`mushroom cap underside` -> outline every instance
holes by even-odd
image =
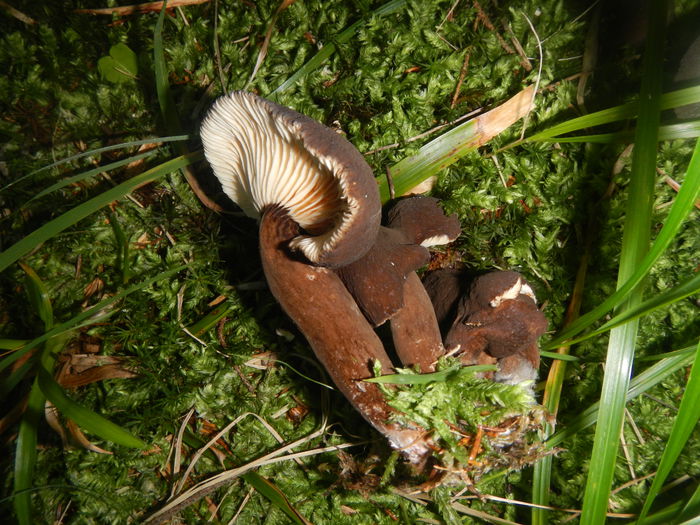
[[[221,97],[214,103],[202,123],[200,131],[206,157],[226,194],[249,216],[259,218],[265,208],[279,206],[287,210],[291,218],[301,226],[303,233],[290,243],[291,248],[300,250],[312,263],[337,268],[356,260],[368,251],[377,233],[381,218],[381,206],[377,186],[371,170],[360,153],[341,135],[306,116],[247,92],[237,91]]]

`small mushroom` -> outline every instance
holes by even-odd
[[[365,256],[352,264],[337,270],[339,274],[369,320],[375,327],[390,319],[393,342],[398,357],[405,366],[419,366],[422,372],[433,372],[437,361],[444,353],[440,331],[430,299],[414,271],[429,262],[430,256],[427,247],[455,240],[461,231],[456,215],[446,217],[435,198],[419,196],[400,200],[389,212],[387,227],[381,229],[374,245]]]
[[[445,340],[448,353],[456,353],[464,364],[499,364],[494,380],[513,384],[536,379],[539,362],[538,338],[547,330],[547,320],[538,308],[533,290],[521,275],[513,271],[497,271],[480,276],[472,282],[469,292],[458,302],[455,318]],[[446,294],[432,291],[431,295],[435,297]]]
[[[467,294],[468,290],[467,282],[463,275],[461,270],[446,268],[442,268],[427,273],[423,278],[423,284],[430,297],[441,332],[445,339],[452,325],[457,304],[461,297]]]
[[[423,429],[405,427],[390,421],[393,412],[377,385],[361,381],[372,376],[372,365],[378,361],[384,374],[391,372],[391,362],[381,342],[337,274],[332,270],[352,263],[368,253],[379,233],[381,208],[378,191],[371,170],[357,150],[337,133],[309,118],[249,93],[234,92],[217,100],[202,123],[201,133],[205,154],[225,192],[251,217],[260,217],[260,250],[263,267],[271,292],[299,328],[339,389],[363,416],[414,463],[420,463],[429,452]]]

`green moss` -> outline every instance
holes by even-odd
[[[184,263],[187,270],[121,300],[108,320],[81,330],[101,341],[101,352],[127,358],[139,375],[132,379],[110,379],[69,392],[74,399],[130,430],[154,447],[145,455],[91,439],[116,453],[110,456],[64,447],[56,435],[42,428],[33,500],[37,522],[50,522],[66,510],[65,523],[131,523],[165,502],[172,482],[167,464],[170,442],[190,407],[197,413],[189,430],[205,441],[204,429],[221,428],[247,411],[266,418],[288,442],[311,433],[327,415],[332,429],[308,447],[370,440],[347,451],[359,464],[369,457],[380,458],[372,473],[380,475],[390,454],[385,443],[341,397],[277,362],[262,370],[245,365],[254,354],[270,352],[308,378],[328,383],[304,340],[262,285],[254,221],[205,211],[178,173],[133,193],[138,204],[124,199],[113,206],[112,216],[99,212],[50,240],[25,259],[48,285],[58,321],[66,321],[102,297],[124,290],[120,245],[108,220],[117,220],[128,242],[129,284]],[[278,96],[278,101],[327,124],[336,123],[362,152],[398,143],[397,147],[366,156],[376,173],[418,150],[430,137],[408,142],[412,137],[478,108],[490,109],[536,80],[537,44],[523,14],[531,19],[543,41],[544,64],[536,110],[529,116],[529,133],[577,115],[575,81],[561,80],[579,72],[588,20],[569,1],[480,3],[497,28],[495,32],[479,21],[473,4],[459,3],[449,18],[454,1],[411,1],[387,17],[372,16],[381,2],[295,2],[278,16],[267,54],[253,81],[247,85],[277,2],[202,4],[169,11],[163,33],[171,87],[184,128],[193,135],[209,101],[226,90],[246,88],[267,96],[326,45],[339,47],[323,65]],[[522,272],[533,285],[554,330],[561,326],[585,237],[595,232],[582,310],[590,310],[614,290],[629,166],[616,176],[612,196],[600,202],[622,147],[534,144],[493,153],[520,136],[520,124],[443,172],[433,191],[448,212],[458,213],[465,232],[451,248],[471,270],[512,268]],[[39,22],[31,27],[6,14],[0,19],[1,187],[34,170],[86,149],[164,134],[154,88],[152,46],[156,13],[107,18],[73,13],[74,4],[17,2],[11,4]],[[421,519],[446,520],[453,514],[445,503],[458,489],[444,486],[426,506],[398,496],[392,489],[407,483],[401,467],[382,486],[364,491],[347,478],[337,452],[263,467],[259,474],[273,480],[295,508],[314,523],[390,523]],[[112,186],[101,176],[66,188],[20,209],[36,192],[59,179],[134,153],[133,147],[54,167],[1,191],[3,249],[52,218]],[[645,442],[625,427],[637,477],[653,471],[683,389],[683,371],[628,405]],[[560,428],[599,398],[606,338],[600,336],[571,349],[582,361],[569,365],[559,415]],[[641,325],[639,355],[652,355],[682,347],[697,339],[700,318],[694,297],[649,316]],[[552,505],[580,508],[593,433],[588,429],[567,440],[553,464]],[[610,66],[602,60],[591,82],[586,103],[589,111],[617,104],[633,97],[638,79],[637,51],[628,47]],[[649,295],[669,289],[697,268],[697,215],[695,211],[671,248],[655,266],[647,282]],[[21,290],[21,270],[9,267],[0,280],[0,330],[3,337],[33,338],[42,332]],[[227,436],[226,468],[240,465],[279,446],[260,424],[248,418]],[[117,85],[102,80],[96,63],[119,41],[133,49],[139,60],[138,79]],[[456,400],[462,413],[443,414],[441,386],[432,386],[418,401],[398,396],[406,409],[475,421],[473,398]],[[528,501],[531,490],[529,470],[481,480],[483,492]],[[658,167],[680,182],[692,147],[687,141],[661,143]],[[240,480],[210,496],[220,508],[216,519],[225,524],[240,510],[250,486]],[[240,523],[289,523],[285,515],[256,492],[241,510]],[[230,310],[223,324],[193,338],[184,331],[209,313],[220,294]],[[696,431],[671,476],[698,476],[696,461],[700,438]],[[525,523],[529,517],[509,504],[464,500],[465,505]],[[634,512],[645,495],[640,483],[615,495],[616,509]],[[510,28],[536,67],[526,72],[519,56],[503,49],[498,34],[510,44]],[[674,192],[659,180],[655,229],[662,225]],[[12,495],[12,439],[2,460],[4,497]],[[198,502],[182,514],[184,522],[199,523],[209,518],[207,502]],[[204,457],[192,475],[198,481],[225,467]],[[298,404],[308,406],[309,414],[298,424],[287,419],[282,411]],[[336,35],[360,19],[365,21],[348,43],[337,43]],[[3,403],[4,413],[21,401],[27,385],[22,383]],[[485,385],[460,376],[460,388],[486,396]],[[628,466],[621,458],[616,473],[616,487],[632,479]],[[452,101],[466,53],[470,64],[453,108]],[[89,298],[84,290],[98,278],[104,284]],[[184,446],[183,466],[189,463],[196,446]],[[140,171],[169,157],[165,148]],[[214,52],[214,18],[218,23],[219,57]],[[694,7],[691,0],[676,4],[682,14]],[[115,182],[131,175],[119,170],[109,175]]]

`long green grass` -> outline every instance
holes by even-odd
[[[48,521],[129,523],[170,513],[169,499],[186,522],[295,523],[536,523],[559,522],[575,510],[583,523],[605,523],[612,513],[641,524],[694,522],[700,508],[698,418],[698,247],[697,201],[700,196],[700,145],[697,121],[675,122],[668,110],[700,101],[700,84],[679,89],[662,85],[662,65],[673,58],[663,36],[664,2],[655,2],[642,63],[630,48],[618,68],[597,70],[587,105],[601,109],[582,116],[572,111],[576,85],[562,79],[578,72],[579,62],[564,59],[582,53],[588,14],[568,11],[565,2],[464,5],[447,2],[391,2],[359,6],[341,3],[296,2],[278,14],[278,4],[264,2],[254,8],[217,2],[108,21],[46,6],[19,5],[40,21],[36,30],[11,17],[0,22],[5,31],[0,59],[14,75],[3,78],[3,103],[12,110],[0,129],[8,138],[0,270],[2,274],[0,386],[5,414],[4,506],[21,524]],[[255,225],[235,214],[215,214],[202,205],[188,183],[207,171],[195,137],[201,112],[218,92],[216,79],[225,69],[230,88],[242,88],[255,70],[252,89],[331,125],[335,120],[373,166],[384,201],[437,174],[432,192],[461,219],[465,234],[434,260],[461,264],[473,271],[512,267],[524,273],[544,302],[552,333],[543,342],[544,406],[557,416],[542,429],[544,447],[558,452],[519,472],[496,471],[475,482],[482,498],[474,498],[469,483],[412,495],[404,486],[416,482],[329,384],[307,346],[265,290],[256,254]],[[94,340],[102,353],[128,358],[138,378],[111,379],[67,392],[53,377],[58,365]],[[518,125],[498,137],[480,135],[479,116],[458,125],[441,127],[478,108],[493,109],[538,81],[541,87],[523,139]],[[66,447],[43,423],[47,401],[114,455]],[[117,41],[129,45],[139,58],[138,77],[113,85],[93,66]],[[544,52],[542,79],[512,47],[517,39],[532,63],[541,39]],[[273,20],[275,25],[264,62],[258,63],[259,47]],[[659,182],[658,168],[682,183],[677,193]],[[44,112],[56,118],[52,139],[46,142]],[[694,12],[693,2],[680,2],[675,20]],[[611,96],[597,101],[596,90],[625,84]],[[632,139],[635,144],[630,165],[618,156]],[[159,149],[143,154],[138,146],[161,142]],[[56,56],[55,41],[73,52]],[[622,161],[612,185],[606,177]],[[663,491],[675,479],[681,489]],[[541,505],[530,510],[511,502]],[[36,111],[22,113],[31,99]],[[540,33],[533,35],[525,13]],[[137,163],[137,175],[124,170]]]

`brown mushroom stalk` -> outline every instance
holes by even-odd
[[[405,366],[418,366],[423,373],[435,371],[435,366],[438,360],[445,352],[438,324],[433,311],[431,302],[419,277],[414,271],[407,275],[403,288],[404,306],[391,318],[390,325],[394,344],[398,357]]]
[[[365,256],[352,264],[337,270],[369,321],[377,327],[389,319],[396,353],[404,366],[419,366],[422,372],[433,372],[438,360],[444,353],[441,334],[431,301],[415,271],[429,262],[430,254],[427,247],[454,241],[461,231],[456,215],[446,217],[435,198],[418,196],[400,200],[389,213],[387,227],[381,228],[375,244]]]
[[[282,307],[299,328],[339,389],[360,413],[412,462],[419,463],[429,454],[424,430],[400,425],[390,421],[393,411],[376,385],[362,381],[372,376],[373,364],[378,361],[385,373],[391,372],[391,363],[379,339],[339,277],[331,269],[350,265],[370,252],[380,231],[381,206],[377,187],[371,170],[360,153],[340,135],[307,117],[249,93],[235,92],[218,99],[200,127],[206,156],[225,193],[250,216],[260,218],[260,251],[263,268],[271,291]]]
[[[392,365],[380,340],[359,309],[342,282],[334,272],[326,268],[311,265],[294,258],[288,247],[290,242],[299,235],[299,228],[283,208],[273,207],[264,212],[260,227],[260,250],[263,268],[270,290],[287,314],[293,319],[338,388],[367,421],[386,436],[394,447],[402,450],[409,459],[417,462],[427,453],[422,430],[403,428],[389,421],[393,413],[376,384],[363,382],[369,375],[375,361],[380,361],[383,374],[391,373]]]

